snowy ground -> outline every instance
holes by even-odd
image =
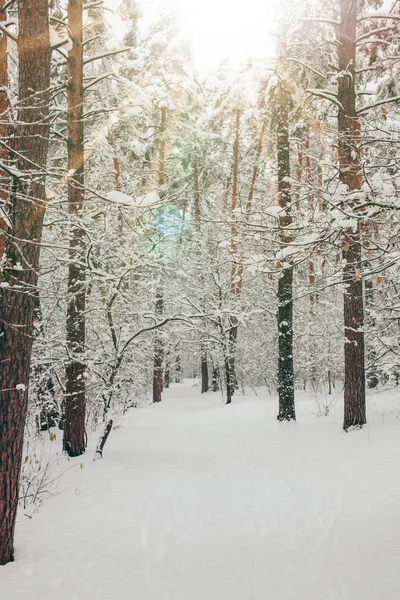
[[[56,494],[46,502],[31,520],[20,511],[16,542],[16,562],[0,569],[0,598],[6,600],[399,600],[400,594],[400,392],[394,391],[371,396],[369,403],[369,424],[362,431],[346,434],[340,430],[341,412],[339,404],[336,416],[316,417],[316,403],[299,396],[297,424],[279,424],[276,420],[276,400],[265,394],[237,397],[231,406],[222,405],[220,396],[211,393],[202,397],[193,380],[171,387],[160,405],[130,411],[110,436],[103,461],[92,462],[95,437],[85,457],[71,462],[61,456],[57,469],[61,471],[75,464],[60,480]]]

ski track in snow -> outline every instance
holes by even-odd
[[[315,405],[300,394],[297,424],[276,422],[276,399],[263,395],[237,396],[231,406],[222,405],[220,396],[210,393],[201,397],[198,387],[188,380],[167,390],[162,404],[130,411],[110,435],[103,461],[92,462],[95,435],[85,457],[70,462],[78,466],[64,474],[53,497],[47,500],[31,521],[19,513],[16,542],[16,562],[0,569],[0,600],[392,600],[400,598],[400,535],[399,408],[394,393],[372,397],[370,423],[363,431],[346,434],[340,430],[340,406],[336,417],[315,418]],[[70,466],[65,457],[59,457],[59,472]]]

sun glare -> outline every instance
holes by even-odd
[[[243,2],[228,0],[147,0],[142,6],[144,19],[151,21],[164,11],[174,11],[179,17],[182,24],[183,32],[188,35],[191,45],[195,66],[201,71],[207,71],[213,68],[222,60],[228,58],[235,64],[250,58],[256,58],[270,56],[274,50],[274,32],[275,18],[278,0],[247,0]]]

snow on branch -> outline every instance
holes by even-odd
[[[366,20],[375,19],[388,19],[398,21],[400,21],[400,15],[384,14],[373,14],[369,15],[363,15],[359,18],[357,22],[361,22]]]
[[[309,65],[297,59],[293,58],[288,58],[288,61],[296,63],[304,67],[305,68],[310,70],[310,71],[324,79],[326,79],[326,76]]]
[[[360,36],[356,39],[356,44],[358,44],[364,40],[369,38],[372,36],[389,31],[393,29],[394,25],[390,25],[392,26],[388,26],[372,30]]]
[[[329,24],[334,26],[338,26],[340,25],[339,21],[333,20],[335,19],[314,18],[310,17],[311,18],[301,18],[300,20],[301,22],[322,23]]]
[[[107,199],[120,205],[130,207],[147,207],[154,206],[160,203],[160,198],[156,192],[150,192],[143,196],[140,196],[135,199],[132,197],[122,192],[114,190],[107,194]]]
[[[310,88],[306,91],[312,95],[316,96],[329,101],[336,104],[341,110],[345,110],[344,109],[342,105],[335,94],[334,93],[327,90],[311,89]]]
[[[0,22],[0,31],[2,32],[12,40],[12,41],[17,42],[17,36],[16,36],[9,31],[7,27],[10,23],[9,21],[4,24],[1,24]]]
[[[97,60],[100,60],[107,57],[112,56],[123,53],[124,52],[130,51],[132,49],[129,47],[122,47],[124,48],[117,49],[110,51],[103,52],[89,57],[84,60],[84,65],[88,64]]]
[[[364,107],[358,110],[357,113],[359,115],[364,113],[371,109],[378,107],[382,105],[394,102],[396,102],[400,101],[400,96],[394,96],[396,97],[392,97],[386,98]]]

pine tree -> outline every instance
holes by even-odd
[[[69,456],[78,456],[84,453],[86,445],[85,404],[86,404],[85,379],[86,368],[84,360],[85,344],[85,316],[86,300],[84,255],[85,239],[85,231],[76,222],[81,215],[84,204],[84,148],[83,97],[83,0],[68,0],[68,24],[72,43],[72,47],[68,55],[68,143],[68,193],[69,211],[73,225],[70,247],[68,283],[67,334],[67,345],[69,354],[66,370],[66,393],[63,447]]]
[[[18,173],[14,175],[13,187],[9,203],[10,207],[11,235],[6,237],[6,260],[2,278],[0,358],[2,366],[0,373],[0,388],[1,392],[0,415],[0,565],[13,560],[13,542],[18,499],[19,479],[22,457],[24,429],[27,409],[34,313],[34,300],[38,277],[41,237],[46,204],[45,177],[49,136],[49,119],[50,67],[51,50],[50,46],[48,4],[47,0],[20,0],[18,4],[19,12],[19,31],[17,43],[19,58],[19,79],[18,134],[15,140],[15,151],[18,158]]]

